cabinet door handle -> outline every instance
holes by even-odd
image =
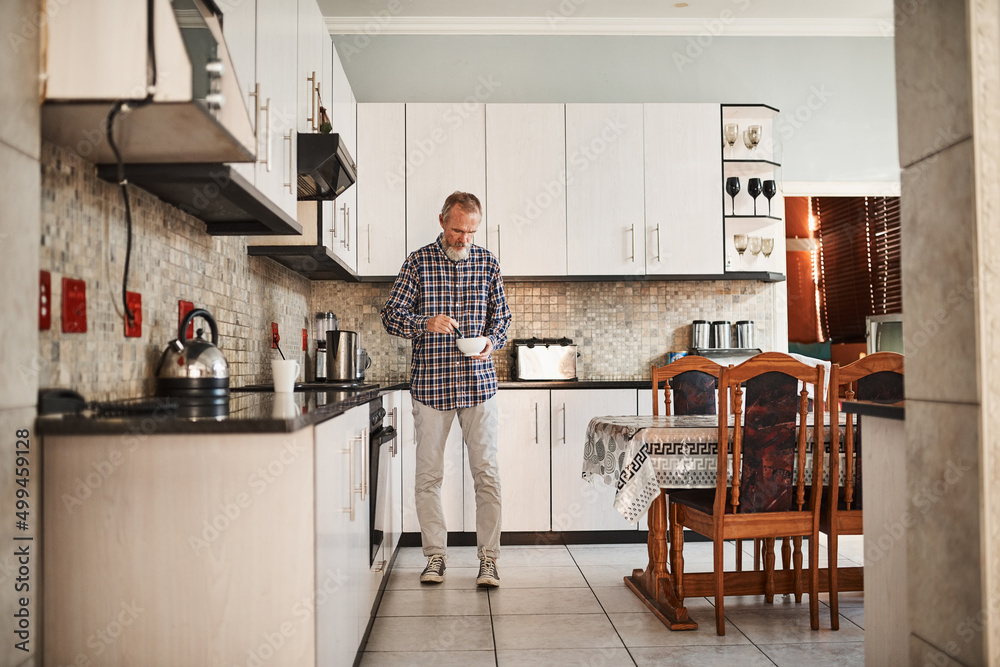
[[[368,436],[368,430],[366,427],[360,435],[362,450],[362,468],[361,491],[361,500],[363,501],[367,498],[369,491],[370,469],[370,439]]]
[[[399,449],[399,430],[397,424],[397,407],[393,407],[390,414],[392,427],[396,430],[396,434],[393,438],[391,448],[391,456],[394,457],[398,455]]]
[[[350,222],[350,211],[347,207],[345,221],[346,230],[345,234],[346,238],[346,246],[348,251],[350,251],[350,231],[351,227]]]
[[[336,239],[338,235],[337,232],[337,215],[336,208],[334,205],[334,222],[333,235]],[[346,204],[339,209],[343,215],[346,210]]]
[[[539,403],[535,402],[534,409],[534,417],[535,433],[534,437],[535,445],[539,443],[538,412],[538,404]]]
[[[657,245],[657,262],[661,262],[661,256],[660,233],[660,224],[658,223],[656,227]]]
[[[562,439],[565,445],[567,441],[566,422],[566,405],[567,404],[563,403],[562,408],[562,427],[563,425],[562,434]]]
[[[311,75],[306,81],[310,83],[311,99],[311,115],[306,119],[313,131],[317,130],[316,118],[317,120],[316,106],[317,88],[316,73],[314,70]]]
[[[272,165],[271,160],[271,132],[270,115],[271,109],[270,105],[271,99],[267,97],[267,103],[260,109],[265,112],[266,119],[265,126],[265,157],[263,161],[267,172],[271,172]]]
[[[355,516],[355,504],[354,500],[355,492],[355,483],[356,479],[355,472],[356,459],[355,454],[354,439],[352,439],[347,448],[341,451],[348,454],[349,458],[349,507],[342,510],[346,513],[349,513],[350,521],[354,522]]]
[[[635,226],[633,223],[631,226],[631,254],[630,259],[634,264],[635,260]]]
[[[294,167],[295,163],[293,152],[293,148],[294,144],[293,139],[293,129],[289,129],[287,134],[284,138],[288,143],[289,167],[288,173],[289,177],[289,181],[283,185],[289,189],[290,194],[294,194],[293,185],[295,181]]]
[[[501,243],[501,233],[500,224],[497,227],[497,244],[496,255],[499,262],[500,257]]]
[[[254,127],[255,137],[257,140],[257,147],[259,151],[259,127],[260,111],[261,109],[259,99],[259,83],[255,83],[253,90],[248,93],[248,96],[254,98]]]
[[[368,264],[371,264],[371,250],[370,227],[370,223],[367,227],[367,258]],[[393,410],[395,411],[395,407]]]

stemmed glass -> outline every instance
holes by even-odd
[[[776,182],[773,180],[764,180],[762,187],[762,192],[768,201],[768,216],[771,216],[771,199],[776,195]]]
[[[750,125],[744,132],[743,137],[745,146],[751,150],[755,149],[761,139],[761,125]]]
[[[739,234],[733,236],[734,241],[734,245],[738,253],[741,257],[748,246],[748,239],[747,235]]]
[[[762,244],[761,237],[757,236],[751,236],[748,240],[749,242],[748,249],[754,256],[758,255],[761,251]]]
[[[762,183],[760,178],[749,178],[747,188],[747,193],[753,197],[753,215],[756,216],[756,198],[761,194],[762,188]]]
[[[724,139],[730,150],[730,155],[733,156],[733,147],[739,135],[739,126],[736,124],[726,124],[724,127]]]
[[[728,177],[726,181],[726,192],[732,197],[732,215],[735,215],[735,196],[739,193],[741,188],[739,178],[737,177]]]
[[[765,257],[768,258],[772,252],[774,247],[774,238],[763,238],[761,244],[762,242],[762,251]]]

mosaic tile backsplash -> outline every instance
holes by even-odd
[[[179,299],[210,311],[219,326],[220,346],[230,366],[231,387],[269,380],[271,358],[279,355],[270,346],[270,322],[278,323],[284,355],[304,361],[301,330],[309,327],[310,282],[267,259],[247,256],[245,237],[207,236],[204,224],[139,189],[129,188],[134,230],[127,289],[142,294],[142,336],[137,338],[124,338],[124,315],[121,298],[126,241],[126,223],[119,187],[96,178],[96,168],[70,152],[45,143],[42,158],[42,229],[40,267],[51,272],[54,308],[50,330],[40,332],[37,365],[40,386],[73,387],[91,401],[153,395],[154,373],[161,353],[169,341],[177,337]],[[60,309],[62,276],[86,281],[87,327],[86,333],[63,333]],[[208,327],[196,320],[196,327],[203,327],[208,338]]]
[[[220,346],[230,365],[232,387],[270,381],[270,360],[278,355],[270,346],[270,322],[278,322],[283,354],[305,364],[303,379],[312,379],[312,321],[315,311],[335,311],[341,328],[357,331],[373,361],[366,378],[385,384],[409,379],[410,342],[385,333],[378,315],[392,285],[388,283],[311,282],[265,258],[248,257],[245,237],[208,236],[202,223],[141,190],[130,188],[134,227],[128,289],[142,294],[142,336],[124,338],[121,287],[126,241],[124,210],[118,187],[97,178],[94,166],[49,143],[43,147],[41,269],[52,272],[52,304],[60,304],[62,277],[86,280],[87,332],[63,334],[60,308],[53,308],[51,329],[40,332],[38,358],[30,364],[39,373],[39,386],[73,387],[91,401],[153,395],[155,369],[165,345],[177,335],[178,300],[188,300],[212,313],[219,326]],[[774,316],[785,308],[783,284],[748,281],[696,281],[508,282],[506,287],[513,318],[508,338],[569,337],[579,346],[578,374],[585,380],[647,380],[652,363],[665,364],[667,352],[688,349],[691,319],[754,320],[758,347],[771,350],[781,323]],[[501,380],[509,379],[509,351],[493,353]],[[310,337],[308,354],[302,350],[302,328]]]
[[[773,349],[775,313],[783,304],[782,284],[751,281],[510,282],[505,285],[513,318],[508,339],[538,337],[569,337],[579,346],[578,373],[583,380],[648,380],[652,363],[665,364],[668,352],[688,349],[690,342],[690,322],[695,319],[754,320],[756,342],[763,351]],[[313,283],[311,303],[314,311],[333,310],[342,329],[359,331],[361,342],[373,359],[367,378],[384,383],[409,379],[410,341],[388,335],[382,327],[379,312],[391,289],[391,284],[332,282]],[[509,352],[507,348],[493,353],[500,380],[510,380]]]

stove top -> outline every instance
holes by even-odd
[[[362,381],[356,382],[298,382],[294,384],[294,391],[298,392],[311,391],[365,391],[379,388],[379,384],[366,383]],[[231,389],[231,391],[270,392],[274,391],[274,384],[255,384]]]

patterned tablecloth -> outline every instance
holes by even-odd
[[[640,520],[662,488],[715,488],[718,456],[718,418],[714,416],[632,416],[601,416],[592,419],[587,429],[582,476],[586,480],[601,479],[607,484],[616,486],[615,508],[633,525]],[[829,443],[830,433],[828,423],[824,429],[824,440]],[[806,471],[806,478],[811,479],[811,456]],[[731,479],[732,458],[726,478]],[[841,469],[843,475],[843,455]]]

